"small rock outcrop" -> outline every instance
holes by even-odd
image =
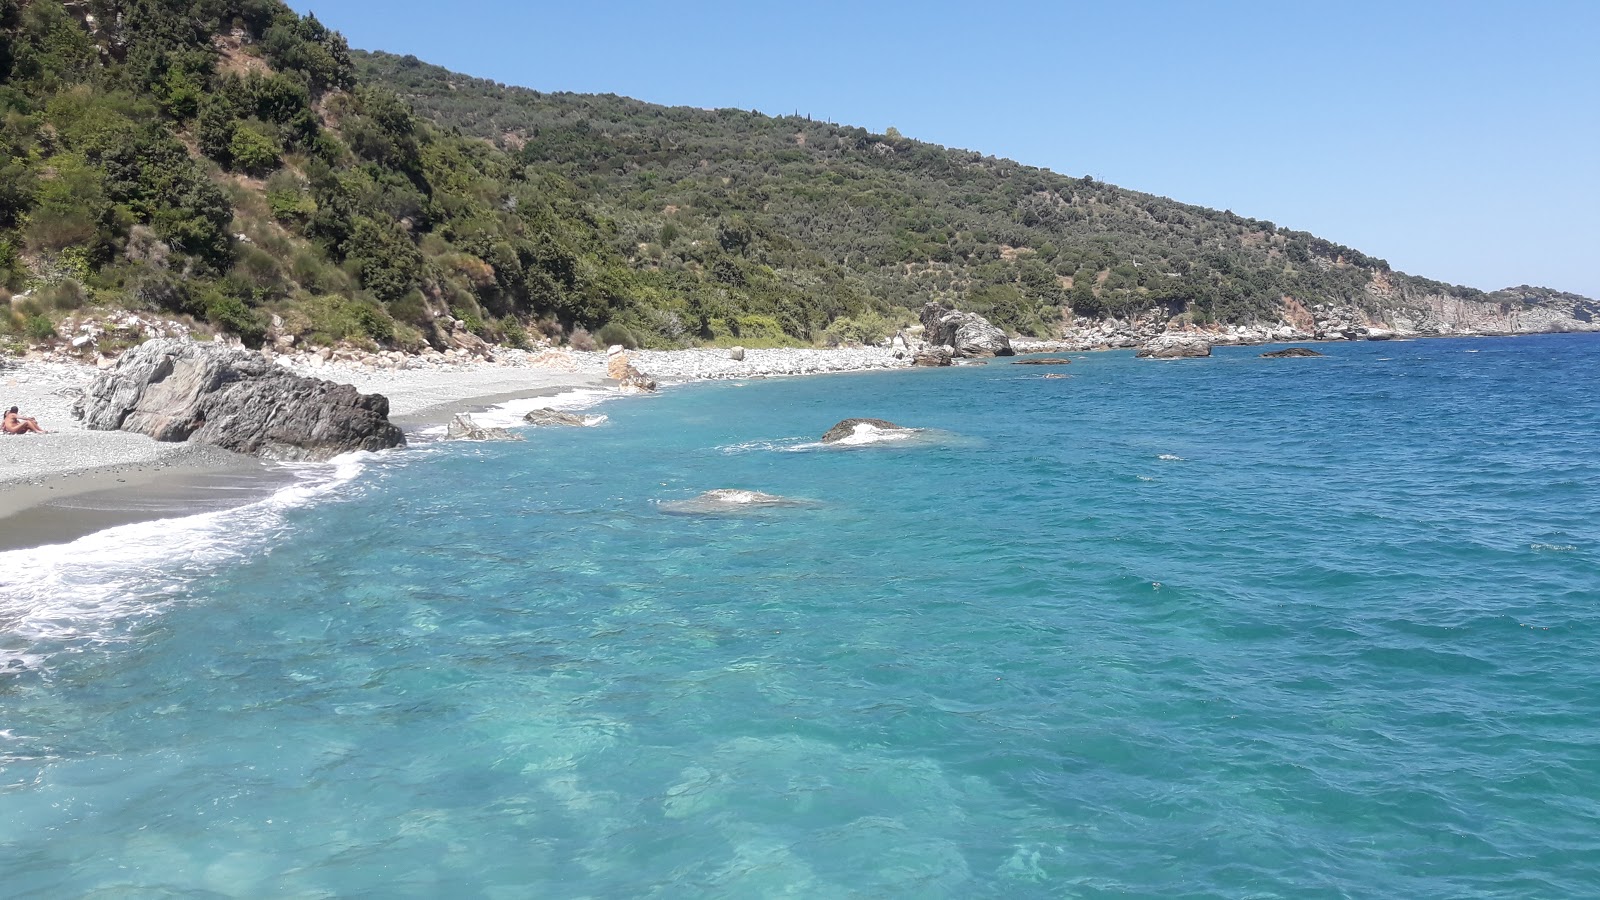
[[[234,346],[167,338],[149,341],[122,354],[115,365],[97,376],[74,406],[73,413],[92,430],[136,432],[164,442],[193,441],[264,458],[289,461],[322,460],[356,450],[376,451],[405,445],[403,432],[388,420],[389,402],[382,394],[362,394],[352,386],[294,374],[253,353]]]
[[[913,365],[925,367],[939,367],[952,365],[953,352],[949,346],[936,346],[918,350],[913,356]]]
[[[1028,359],[1020,359],[1013,361],[1013,365],[1029,365],[1058,366],[1071,364],[1072,360],[1065,358],[1030,358]]]
[[[536,426],[572,426],[581,427],[589,424],[585,417],[547,408],[541,408],[527,412],[523,417],[523,421]]]
[[[931,346],[948,345],[952,347],[956,356],[969,357],[1009,356],[1015,353],[1006,334],[983,317],[974,313],[959,311],[936,301],[929,301],[922,309],[920,318],[924,329],[923,337]]]
[[[1261,358],[1299,358],[1324,357],[1325,355],[1312,349],[1301,347],[1293,347],[1259,354]]]
[[[452,440],[491,441],[521,441],[526,439],[522,436],[511,432],[503,428],[479,426],[467,413],[457,413],[447,426],[446,437]]]
[[[863,426],[876,431],[909,431],[913,430],[882,419],[870,418],[849,418],[841,421],[827,431],[820,439],[822,443],[834,443],[857,435],[859,429]]]
[[[1200,336],[1179,334],[1170,334],[1158,337],[1142,345],[1135,353],[1136,358],[1163,359],[1196,358],[1211,356],[1212,345]]]

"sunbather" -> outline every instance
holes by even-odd
[[[0,430],[7,434],[47,433],[43,428],[39,426],[35,419],[30,417],[21,417],[17,406],[13,406],[6,411],[3,419],[0,423]]]

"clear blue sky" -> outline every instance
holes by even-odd
[[[1316,3],[1251,2],[957,3],[496,3],[479,0],[292,0],[363,48],[410,54],[457,71],[536,89],[616,93],[658,103],[801,114],[978,151],[1304,229],[1386,259],[1397,269],[1488,289],[1529,282],[1600,296],[1600,2]]]

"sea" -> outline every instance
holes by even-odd
[[[1600,335],[1319,344],[1324,359],[1260,359],[1261,348],[1218,348],[1211,359],[1147,362],[1122,351],[1071,355],[1069,366],[986,365],[687,385],[588,406],[592,427],[522,429],[525,442],[434,442],[296,471],[294,484],[246,507],[112,529],[68,544],[0,553],[0,897],[973,898],[1224,897],[1596,897],[1600,883]],[[818,437],[844,417],[878,417],[916,430],[823,445]],[[793,504],[685,502],[716,488],[766,492]]]

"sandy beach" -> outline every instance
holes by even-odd
[[[294,479],[287,467],[199,445],[162,443],[138,434],[87,430],[71,413],[73,402],[98,372],[93,366],[65,362],[9,361],[0,366],[0,409],[15,405],[51,433],[0,436],[0,551],[63,542],[113,526],[236,506],[264,497]],[[514,400],[585,390],[615,390],[615,383],[605,377],[606,356],[601,352],[506,351],[493,361],[465,360],[441,362],[409,357],[400,368],[380,368],[308,355],[279,358],[278,363],[298,373],[353,385],[363,392],[384,394],[389,400],[391,420],[405,429],[409,442],[422,440],[457,413],[477,411]],[[732,360],[726,350],[639,351],[631,355],[638,367],[665,384],[713,379],[790,376],[901,367],[906,364],[883,349],[865,348],[832,350],[749,350],[743,360]]]

